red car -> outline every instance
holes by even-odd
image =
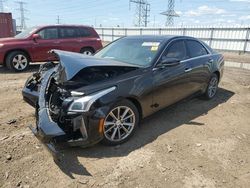
[[[33,27],[17,35],[13,38],[4,38],[0,39],[0,64],[6,66],[10,69],[18,72],[24,70],[28,67],[30,62],[36,62],[51,61],[56,60],[53,54],[47,53],[52,49],[58,49],[67,51],[78,52],[82,53],[86,55],[90,55],[94,53],[102,47],[101,39],[97,33],[92,27],[86,26],[60,25],[51,25],[49,26],[43,26]]]

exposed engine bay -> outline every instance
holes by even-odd
[[[68,89],[72,89],[71,88],[70,86],[79,87],[90,85],[101,81],[103,82],[129,72],[136,69],[136,67],[125,67],[119,66],[121,67],[113,66],[95,66],[91,67],[87,67],[78,72],[72,79],[66,82],[64,82],[64,86]]]
[[[54,121],[56,122],[58,121],[62,123],[63,122],[61,119],[63,114],[62,113],[62,104],[64,100],[68,97],[70,97],[70,93],[68,92],[64,89],[58,86],[54,79],[52,79],[51,82],[50,86],[48,90],[47,101],[48,108],[51,116]]]
[[[87,86],[99,82],[104,82],[108,80],[112,79],[136,69],[135,67],[126,67],[106,66],[97,66],[92,67],[88,67],[83,69],[76,74],[71,80],[67,81],[62,84],[60,84],[57,80],[56,73],[55,75],[51,80],[50,85],[48,91],[48,97],[47,99],[49,107],[50,113],[53,115],[51,116],[57,119],[55,120],[59,120],[58,114],[63,114],[61,111],[62,102],[67,98],[72,97],[71,92],[73,89],[77,89],[81,87]]]

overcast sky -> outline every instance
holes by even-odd
[[[57,15],[60,15],[60,23],[65,24],[78,24],[110,26],[133,26],[134,22],[135,5],[131,3],[131,7],[129,11],[129,0],[39,0],[23,0],[27,3],[25,6],[26,10],[25,15],[27,17],[26,24],[30,26],[45,24],[55,24],[57,21]],[[175,19],[175,25],[179,26],[182,25],[235,25],[250,25],[250,0],[176,0],[175,7],[176,12],[181,16]],[[166,17],[160,14],[167,9],[167,0],[147,0],[151,4],[150,19],[149,26],[164,26]],[[5,0],[4,3],[5,12],[10,11],[13,13],[13,18],[17,19],[17,25],[21,24],[19,19],[20,13],[16,10],[19,8],[17,3],[13,0]]]

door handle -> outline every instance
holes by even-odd
[[[57,41],[55,42],[53,43],[55,44],[59,44],[61,42]]]
[[[186,73],[192,71],[192,68],[186,68],[185,71]]]

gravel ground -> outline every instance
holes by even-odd
[[[0,151],[0,187],[104,187],[151,187],[249,187],[250,183],[250,71],[226,68],[217,96],[212,101],[204,101],[197,98],[187,100],[159,112],[145,119],[136,133],[127,143],[117,147],[109,147],[98,144],[90,148],[73,148],[64,152],[65,156],[63,163],[56,164],[50,155],[28,129],[27,125],[35,123],[34,116],[34,109],[22,101],[21,90],[26,79],[38,66],[34,66],[31,71],[18,74],[10,73],[0,67]]]
[[[234,52],[236,53],[230,52],[222,52],[222,54],[223,54],[226,61],[232,61],[242,63],[250,63],[250,53],[241,54]]]

